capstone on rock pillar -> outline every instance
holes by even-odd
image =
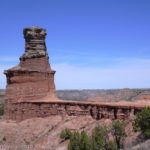
[[[20,58],[20,63],[16,66],[5,71],[4,72],[6,76],[7,80],[6,94],[5,107],[5,115],[9,117],[10,115],[11,117],[11,111],[15,111],[13,109],[13,105],[15,105],[15,103],[19,103],[27,101],[29,102],[36,101],[49,101],[56,100],[57,98],[55,93],[55,89],[54,78],[55,71],[52,70],[49,63],[49,58],[46,46],[45,39],[47,34],[45,29],[38,27],[32,27],[30,28],[26,28],[23,30],[23,34],[25,39],[25,51],[21,57]]]

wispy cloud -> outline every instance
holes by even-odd
[[[133,59],[119,58],[113,61],[116,62],[103,67],[103,65],[99,66],[100,65],[83,65],[68,63],[67,62],[63,63],[53,63],[52,66],[56,72],[55,80],[57,89],[91,89],[95,88],[96,89],[117,88],[149,88],[150,86],[150,59],[132,58]],[[15,63],[11,63],[10,65],[6,63],[7,64],[1,64],[0,67],[0,88],[5,88],[6,84],[6,79],[4,73],[3,75],[3,71],[13,66],[14,64]]]
[[[4,70],[8,69],[9,68],[10,68],[18,63],[18,58],[14,56],[2,56],[1,54],[0,59],[0,88],[5,88],[6,84],[6,78],[4,74]]]
[[[4,74],[3,73],[6,68],[8,68],[8,66],[6,65],[0,65],[0,88],[5,88],[6,83],[6,79]]]
[[[6,70],[14,66],[14,64],[10,64],[4,63],[6,64],[0,64],[0,89],[1,89],[5,88],[6,84],[6,78],[4,74],[4,70]]]
[[[108,66],[118,66],[118,64],[125,65],[130,64],[130,65],[135,63],[138,62],[140,64],[147,63],[145,62],[150,60],[149,56],[139,56],[139,58],[136,56],[127,56],[121,57],[123,56],[118,56],[118,57],[114,55],[114,56],[110,54],[109,55],[98,53],[94,53],[91,49],[89,54],[87,51],[87,53],[78,51],[64,51],[58,50],[54,52],[50,58],[51,63],[64,64],[62,63],[69,64],[73,64],[77,66],[93,66],[102,67],[104,68]]]
[[[149,75],[150,77],[150,70],[149,68],[150,64],[150,60],[146,59],[123,59],[117,60],[118,63],[114,65],[109,66],[105,68],[103,68],[96,66],[89,66],[91,67],[85,66],[79,66],[68,64],[57,64],[53,65],[53,68],[55,68],[57,72],[56,73],[56,84],[58,89],[82,89],[89,88],[87,89],[96,88],[98,89],[103,88],[127,88],[125,87],[132,88],[146,88],[150,87],[150,80]]]
[[[0,63],[4,63],[13,62],[17,62],[18,60],[18,58],[14,56],[0,56]]]

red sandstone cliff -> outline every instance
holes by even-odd
[[[13,104],[16,103],[20,103],[24,101],[47,101],[56,100],[54,77],[55,71],[51,70],[50,64],[49,63],[49,59],[46,47],[45,40],[46,34],[46,30],[38,27],[34,27],[30,28],[25,28],[23,31],[24,36],[25,40],[25,50],[24,54],[20,57],[20,63],[16,66],[12,68],[5,71],[5,72],[7,79],[6,97],[5,104],[5,114],[6,118],[11,118],[11,109],[13,108]]]
[[[43,28],[33,27],[31,28],[25,28],[23,34],[24,32],[25,44],[25,50],[24,54],[20,58],[20,63],[16,66],[6,71],[5,72],[7,79],[6,97],[5,104],[5,118],[10,119],[16,120],[17,121],[7,120],[0,120],[0,142],[3,149],[9,148],[14,150],[17,149],[23,149],[40,150],[44,149],[57,150],[66,150],[67,145],[67,141],[63,142],[59,139],[59,135],[62,130],[66,128],[79,131],[84,130],[90,134],[93,128],[98,125],[109,124],[116,119],[123,119],[128,121],[127,128],[128,136],[132,138],[126,141],[132,142],[134,138],[138,137],[132,132],[132,128],[131,124],[135,114],[145,106],[150,106],[150,103],[146,101],[132,102],[116,102],[112,103],[108,102],[93,102],[93,100],[85,102],[69,101],[56,101],[54,78],[55,71],[51,70],[50,64],[49,64],[47,51],[45,42],[46,32]],[[146,94],[141,96],[142,99]],[[145,100],[149,99],[149,97],[146,97]]]
[[[115,103],[105,102],[93,102],[93,100],[87,102],[65,101],[57,101],[55,90],[54,77],[55,71],[51,70],[50,64],[45,42],[46,34],[46,30],[38,27],[33,27],[29,28],[24,28],[23,32],[25,40],[25,50],[24,54],[20,58],[20,63],[16,66],[12,68],[5,71],[7,79],[6,97],[5,104],[5,118],[19,121],[30,118],[35,117],[45,117],[54,115],[67,116],[67,115],[74,116],[91,116],[97,120],[110,118],[108,119],[117,119],[124,118],[122,119],[130,118],[138,112],[141,109],[146,106],[150,106],[150,103],[140,102],[136,103],[122,102]],[[124,93],[130,93],[130,91],[126,89]]]

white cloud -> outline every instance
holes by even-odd
[[[150,60],[148,59],[126,59],[122,58],[115,61],[118,63],[111,64],[111,65],[104,68],[105,67],[97,66],[88,66],[90,65],[85,66],[75,65],[67,63],[62,63],[52,64],[52,68],[57,71],[56,72],[55,81],[57,90],[58,89],[100,89],[121,88],[149,88],[150,86]],[[6,84],[6,79],[4,73],[3,75],[3,71],[13,66],[13,64],[10,65],[6,64],[4,65],[0,65],[0,88],[5,88]]]
[[[57,71],[56,74],[56,87],[59,89],[90,89],[97,88],[95,89],[112,88],[146,88],[150,87],[150,70],[149,65],[150,67],[150,60],[146,59],[121,59],[116,61],[118,61],[118,63],[113,66],[105,68],[95,67],[89,66],[91,67],[85,66],[77,66],[69,64],[56,64],[52,66]]]
[[[6,86],[6,78],[4,74],[4,70],[8,70],[6,69],[13,67],[11,66],[15,66],[18,62],[18,58],[14,56],[0,56],[0,89],[7,87]]]
[[[0,56],[0,62],[4,62],[2,63],[8,62],[6,63],[11,62],[17,62],[18,60],[18,58],[14,56]]]
[[[0,65],[0,89],[5,88],[6,83],[6,79],[4,74],[3,74],[5,67],[5,66]]]

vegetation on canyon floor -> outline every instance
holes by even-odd
[[[68,129],[63,130],[60,135],[60,138],[64,141],[69,139],[68,150],[118,150],[123,148],[124,140],[127,135],[126,134],[125,130],[126,124],[126,122],[121,120],[114,120],[110,126],[99,126],[95,127],[91,135],[89,135],[84,131],[79,132],[77,131],[72,131]],[[136,116],[135,120],[133,122],[134,131],[140,131],[143,138],[144,139],[150,139],[150,108],[144,108],[141,112],[137,113]]]
[[[133,125],[136,132],[137,131],[141,131],[141,132],[144,137],[144,138],[149,139],[150,137],[150,108],[144,108],[141,112],[137,113],[136,118],[134,121]]]
[[[60,138],[64,140],[69,140],[68,149],[69,150],[117,150],[123,147],[123,140],[126,136],[125,129],[125,122],[123,121],[117,120],[113,122],[111,126],[99,126],[95,127],[92,133],[92,135],[88,135],[85,131],[80,132],[74,131],[76,132],[72,132],[68,129],[63,130],[60,135]]]
[[[0,115],[1,117],[4,113],[4,104],[0,104]]]

